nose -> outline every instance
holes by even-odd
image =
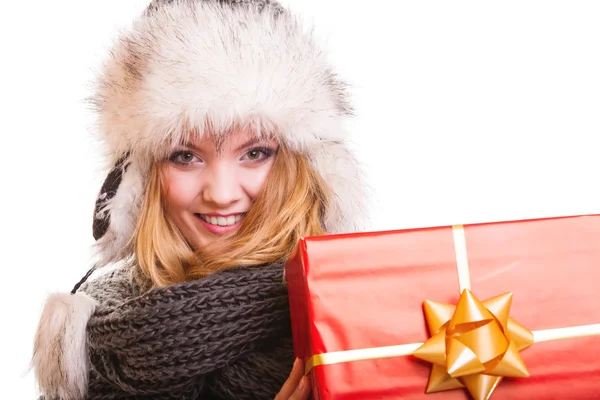
[[[241,199],[241,186],[237,178],[234,170],[223,164],[219,164],[210,169],[209,175],[205,186],[202,195],[203,200],[220,208],[225,208]]]

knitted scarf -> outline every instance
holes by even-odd
[[[87,325],[90,365],[88,399],[273,399],[291,371],[293,359],[287,292],[283,282],[283,266],[278,264],[252,268],[237,268],[220,272],[203,279],[147,291],[130,270],[121,269],[83,285],[80,289],[101,303]]]

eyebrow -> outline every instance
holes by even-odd
[[[262,137],[255,137],[248,140],[237,148],[236,151],[239,151],[246,148],[259,144],[266,144],[269,140],[269,139]]]
[[[249,147],[259,144],[265,144],[270,141],[270,138],[260,137],[253,137],[242,144],[235,149],[236,152]],[[196,150],[201,150],[190,142],[186,142],[182,144],[184,147]],[[221,154],[223,145],[220,141],[216,143],[217,152]]]

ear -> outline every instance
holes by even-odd
[[[50,295],[45,304],[36,333],[32,364],[37,382],[43,395],[51,399],[72,400],[83,400],[87,390],[89,366],[86,329],[87,324],[97,305],[96,301],[84,293],[79,292],[75,294],[58,293]]]

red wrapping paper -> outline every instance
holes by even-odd
[[[432,228],[302,238],[294,255],[286,265],[294,343],[296,355],[306,361],[314,354],[366,348],[425,342],[429,337],[422,306],[425,299],[455,304],[460,296],[452,227]],[[464,226],[472,291],[481,300],[507,292],[514,293],[510,316],[532,331],[600,323],[600,215],[469,225]],[[491,400],[570,399],[600,399],[600,335],[535,343],[520,353],[530,373],[529,378],[505,378],[492,394]],[[470,399],[465,388],[425,395],[431,365],[409,356],[356,361],[314,367],[310,372],[314,399],[356,400],[361,399]]]

